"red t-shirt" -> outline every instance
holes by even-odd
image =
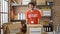
[[[28,24],[38,24],[38,19],[42,18],[41,17],[41,14],[39,10],[33,10],[35,11],[28,10],[26,13],[26,19],[28,19]]]

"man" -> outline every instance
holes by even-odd
[[[26,20],[27,24],[39,24],[39,19],[41,18],[41,14],[39,10],[35,9],[36,4],[32,2],[31,1],[28,5],[29,10],[26,12]]]

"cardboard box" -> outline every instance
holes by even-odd
[[[17,30],[13,30],[9,31],[9,30],[5,33],[8,34],[15,34],[19,32],[21,32],[21,30],[19,29],[15,29]]]
[[[45,32],[41,33],[44,34],[48,34]]]
[[[46,5],[46,0],[36,0],[38,6],[39,5]]]
[[[19,32],[21,32],[21,26],[22,28],[21,23],[11,23],[13,24],[8,24],[8,25],[4,27],[6,28],[2,30],[5,30],[5,34],[15,34]],[[6,24],[5,23],[5,25],[6,25]]]
[[[2,26],[3,30],[7,30],[6,29],[9,24],[13,24],[11,23],[4,23]]]
[[[39,24],[35,25],[37,24],[33,25],[35,24],[30,24],[32,25],[27,25],[27,34],[42,34],[43,30],[43,26]]]
[[[21,25],[21,23],[16,23],[8,25],[9,30],[18,29],[20,29]]]
[[[15,33],[18,34],[23,34],[23,32],[18,32],[20,33]]]
[[[47,32],[47,34],[53,34],[53,32]]]

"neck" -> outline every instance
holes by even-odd
[[[31,10],[35,10],[33,9],[35,8],[31,9]]]
[[[34,10],[31,10],[32,13]]]

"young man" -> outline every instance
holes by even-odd
[[[39,10],[35,9],[36,4],[32,2],[31,1],[28,5],[29,10],[26,12],[26,20],[27,24],[38,24],[39,22],[40,17],[41,19],[41,14]]]

